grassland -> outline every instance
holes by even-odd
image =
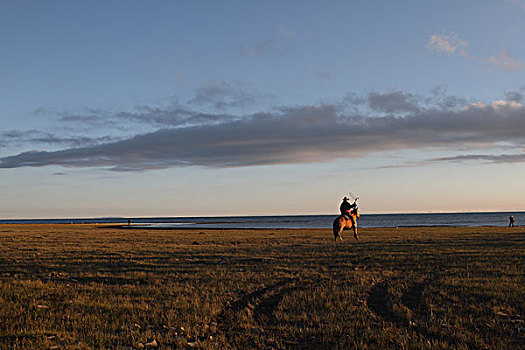
[[[151,230],[83,225],[0,225],[0,349],[126,349],[149,348],[170,349],[388,349],[502,349],[523,348],[525,343],[525,227],[508,228],[423,228],[365,229],[360,231],[361,241],[355,242],[347,232],[345,242],[334,244],[331,230]]]

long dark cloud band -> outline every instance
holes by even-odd
[[[484,155],[435,158],[440,161],[448,161],[473,159],[487,161],[525,161],[522,154],[525,143],[525,108],[518,101],[496,102],[489,105],[479,104],[466,104],[458,106],[461,101],[446,105],[427,107],[418,96],[396,93],[370,95],[367,100],[370,113],[364,114],[342,103],[324,105],[280,108],[269,112],[244,116],[221,114],[214,117],[212,123],[180,124],[176,127],[164,126],[153,132],[144,133],[119,141],[53,151],[33,151],[0,158],[0,168],[35,167],[54,165],[69,167],[102,167],[122,171],[135,171],[182,166],[233,167],[259,165],[322,162],[343,158],[361,157],[371,153],[395,150],[439,148],[456,149],[473,149],[477,147],[495,147],[503,143],[515,153],[511,155],[490,156]],[[172,118],[171,113],[163,112],[156,115],[165,114]],[[141,117],[134,114],[135,119]]]

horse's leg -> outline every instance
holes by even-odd
[[[351,216],[351,221],[352,225],[351,227],[353,231],[354,235],[354,237],[358,242],[359,240],[359,239],[357,231],[357,221],[355,217],[353,216]]]
[[[337,242],[337,239],[340,238],[340,234],[341,230],[340,228],[340,224],[338,224],[338,220],[336,218],[336,221],[334,221],[333,225],[334,241]]]
[[[348,221],[341,217],[336,219],[333,223],[333,225],[334,241],[337,242],[337,240],[344,241],[341,234],[346,228],[350,228],[348,225]]]
[[[342,235],[341,234],[344,229],[344,226],[343,225],[339,225],[337,228],[337,234],[335,239],[336,243],[338,238],[341,241],[343,241]]]

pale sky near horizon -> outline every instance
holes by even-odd
[[[479,1],[122,1],[4,1],[0,3],[0,218],[30,218],[252,215],[336,214],[342,197],[352,191],[360,196],[360,209],[366,213],[485,211],[525,211],[525,0]]]

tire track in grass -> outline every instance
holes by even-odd
[[[383,280],[373,284],[369,292],[366,302],[367,307],[375,314],[384,320],[398,327],[406,329],[408,333],[413,333],[422,338],[430,342],[443,342],[454,347],[458,345],[458,338],[446,334],[431,332],[425,325],[420,326],[410,320],[406,317],[399,315],[394,308],[396,302],[392,297],[389,291],[389,282]],[[434,279],[425,279],[424,281],[412,283],[403,293],[400,301],[403,306],[409,309],[420,318],[423,319],[427,317],[430,309],[424,300],[424,294],[425,290]],[[468,348],[476,348],[476,344],[470,341],[466,341]]]
[[[426,287],[431,281],[428,279],[422,282],[416,282],[410,285],[408,289],[404,292],[401,298],[402,305],[404,305],[415,313],[427,313],[427,308],[424,302],[423,297],[423,293]]]
[[[295,280],[284,280],[270,286],[258,289],[250,293],[242,294],[234,301],[230,301],[226,303],[225,307],[218,317],[219,322],[218,327],[219,331],[224,335],[230,346],[237,348],[244,348],[248,347],[255,348],[272,345],[276,340],[271,331],[271,327],[274,322],[273,317],[274,312],[285,296],[290,293],[297,290],[304,290],[306,287],[299,286],[295,286]],[[249,324],[241,324],[247,317],[249,320]],[[249,327],[249,331],[245,330]]]
[[[393,307],[393,303],[392,298],[388,290],[388,283],[384,280],[373,284],[371,289],[368,295],[366,304],[369,309],[375,314],[380,317],[388,321],[395,323],[403,323],[403,319],[399,318],[395,313]]]

